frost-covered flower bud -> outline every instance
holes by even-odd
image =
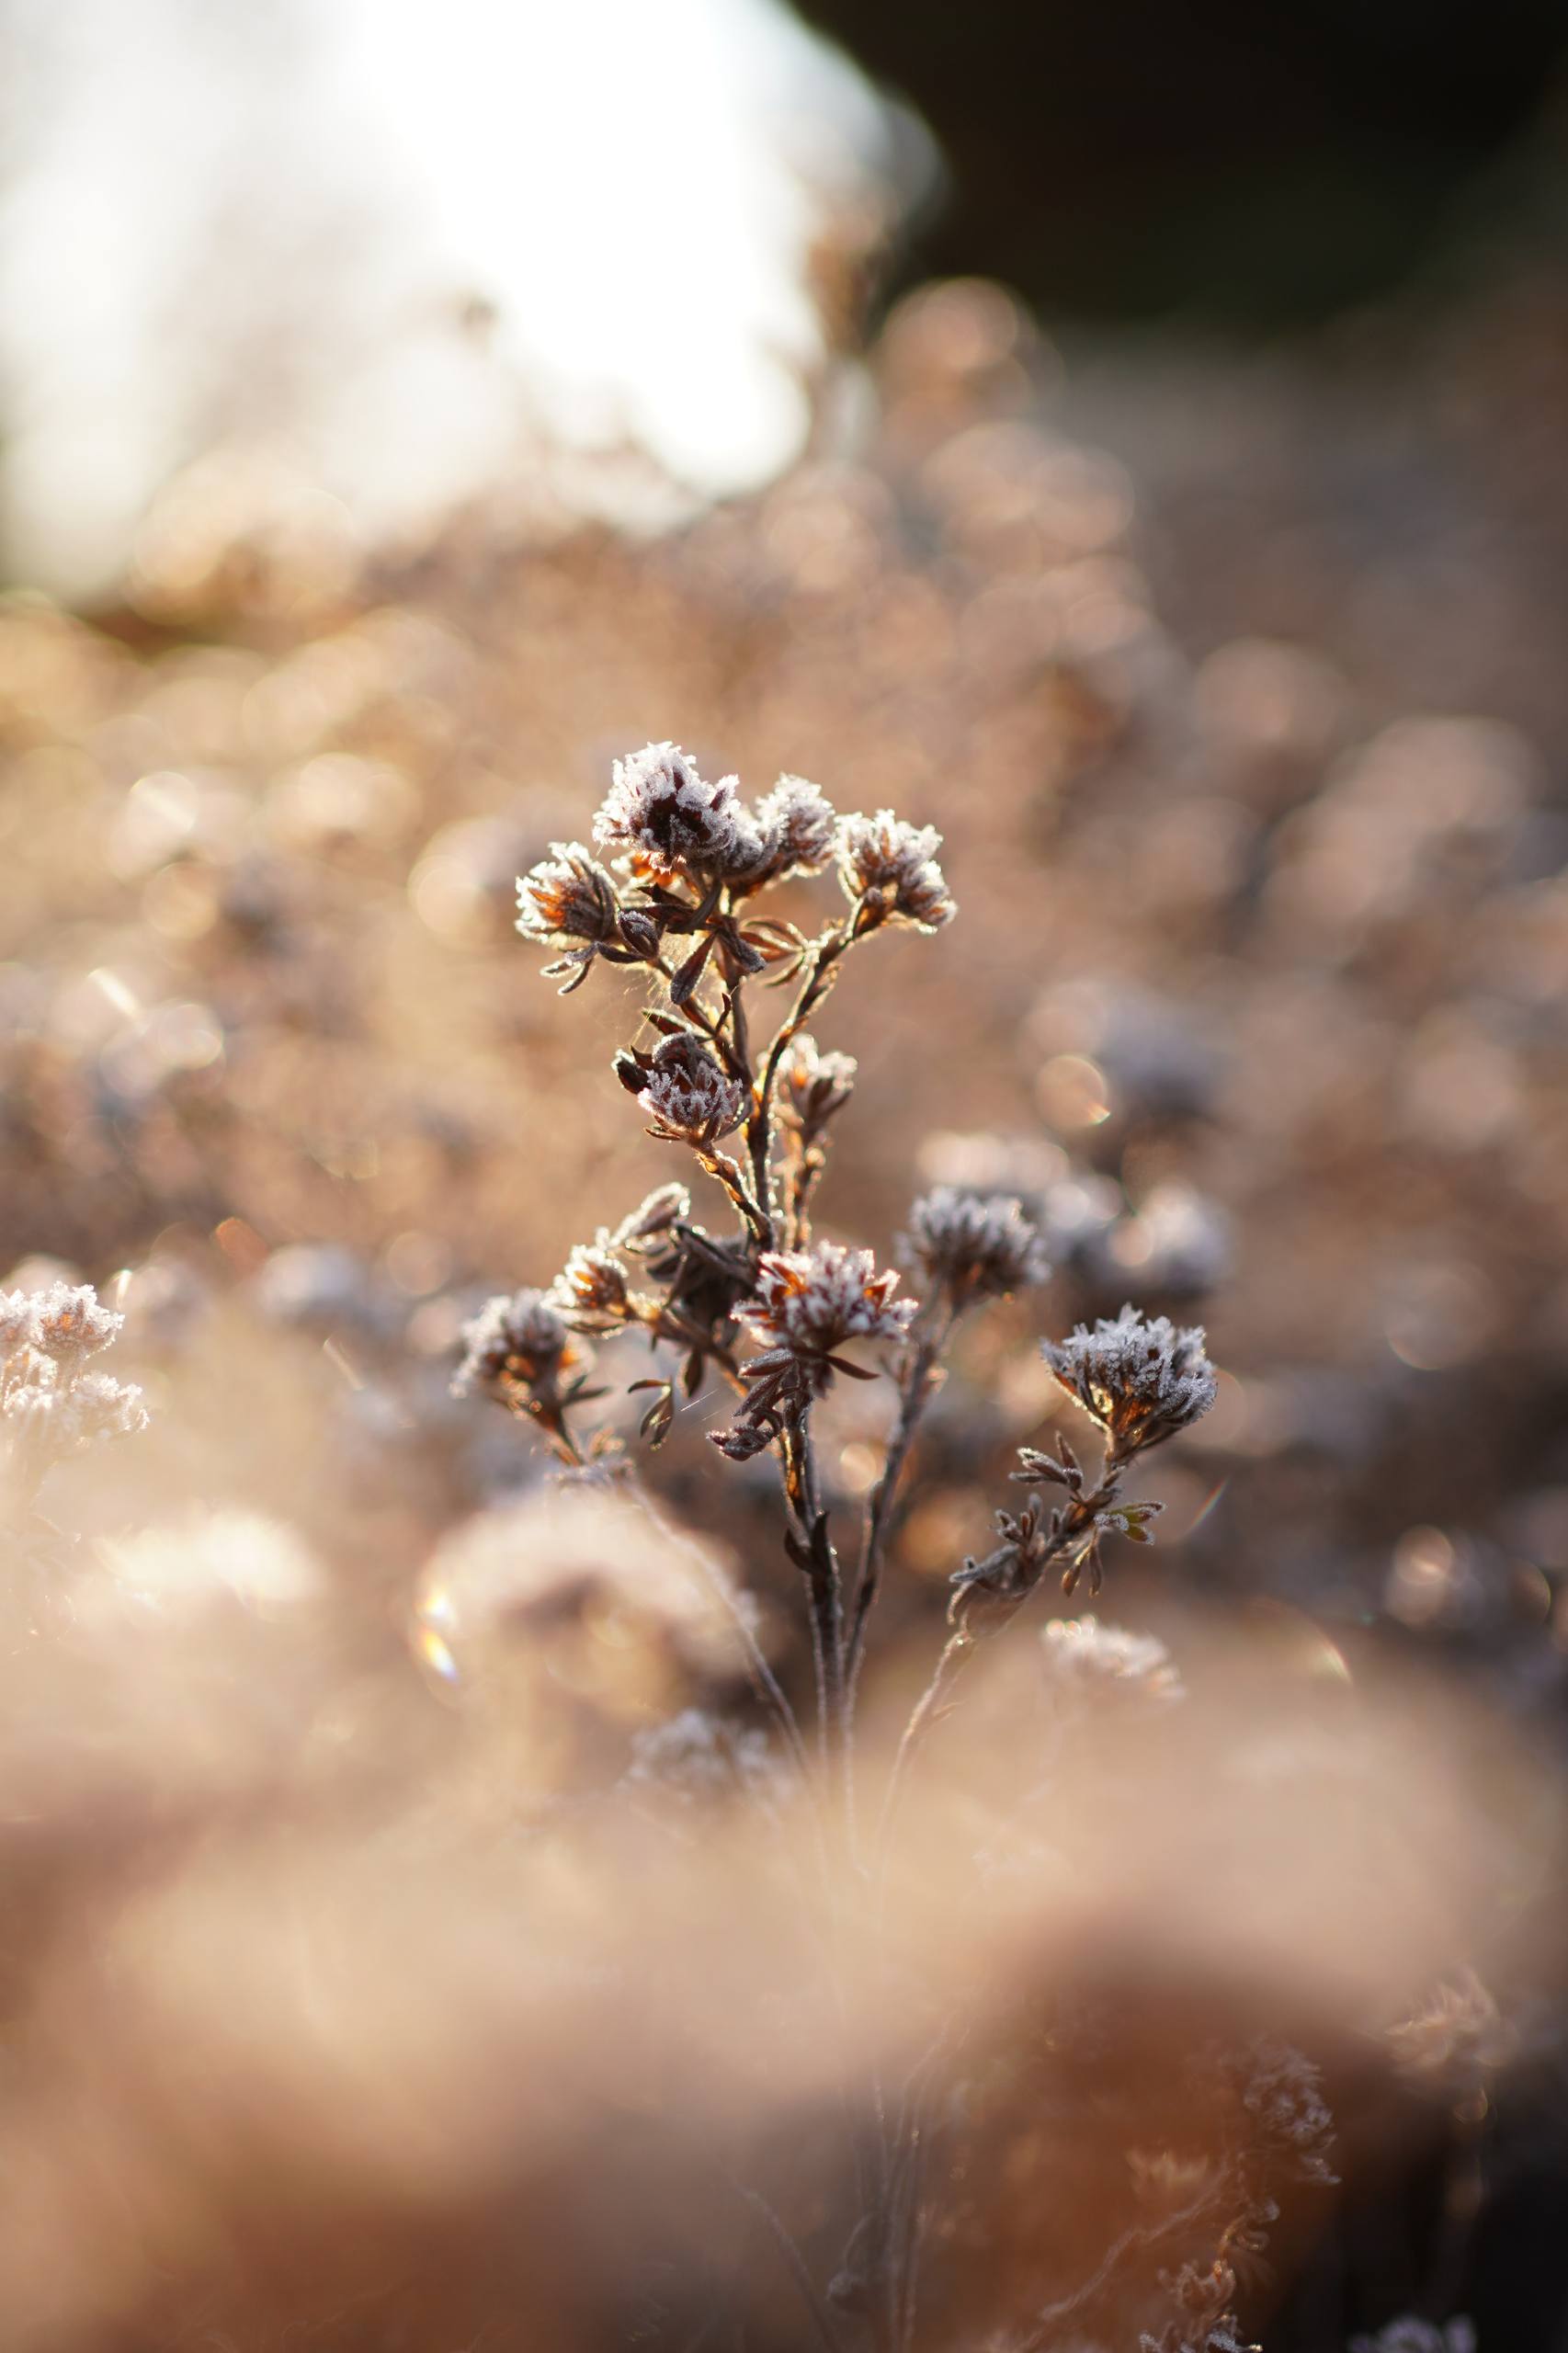
[[[690,1217],[691,1202],[689,1192],[683,1185],[673,1182],[653,1189],[619,1226],[612,1237],[614,1245],[642,1255],[664,1243],[675,1224]]]
[[[1081,1325],[1062,1343],[1043,1342],[1042,1353],[1058,1381],[1126,1453],[1153,1446],[1195,1422],[1213,1405],[1218,1378],[1206,1354],[1201,1327],[1175,1327],[1165,1316],[1149,1320],[1129,1303],[1115,1320],[1099,1320],[1092,1329]]]
[[[626,1321],[629,1299],[626,1271],[611,1250],[609,1235],[602,1230],[593,1244],[574,1246],[563,1268],[546,1295],[547,1302],[576,1331],[608,1332]]]
[[[652,744],[614,764],[612,786],[595,820],[594,837],[599,845],[627,853],[635,872],[665,882],[684,874],[722,873],[737,850],[736,779],[729,777],[710,785],[702,779],[694,763],[675,743]]]
[[[737,1126],[745,1112],[745,1091],[739,1081],[729,1075],[708,1048],[693,1033],[683,1031],[664,1039],[651,1058],[633,1057],[642,1080],[639,1098],[659,1136],[707,1147]]]
[[[791,871],[816,872],[827,865],[834,854],[837,824],[836,813],[819,787],[800,776],[781,775],[775,787],[757,802],[756,815],[764,833],[776,838],[778,846],[772,873],[779,877]]]
[[[615,881],[581,844],[554,843],[551,858],[538,863],[517,884],[519,912],[516,927],[526,938],[566,951],[554,962],[543,968],[547,976],[569,973],[562,995],[582,984],[596,956],[620,938],[620,913]]]
[[[856,813],[840,818],[836,840],[839,878],[846,895],[873,921],[899,920],[930,932],[949,922],[957,910],[934,854],[940,847],[942,836],[932,827],[915,828],[884,809],[870,817]]]
[[[981,1194],[945,1185],[937,1187],[915,1202],[902,1246],[908,1261],[918,1266],[932,1282],[945,1285],[956,1305],[967,1305],[1046,1281],[1051,1270],[1040,1233],[1017,1197]]]
[[[100,1306],[92,1285],[74,1286],[59,1280],[32,1302],[34,1313],[30,1343],[64,1370],[109,1346],[123,1326],[123,1315]]]
[[[821,1053],[809,1033],[798,1033],[779,1064],[775,1099],[779,1124],[799,1133],[809,1143],[850,1098],[858,1068],[854,1058],[841,1052]]]
[[[147,1427],[149,1419],[141,1388],[97,1372],[82,1375],[67,1392],[67,1402],[74,1418],[74,1443],[86,1443],[97,1438],[135,1434]]]
[[[452,1381],[453,1394],[484,1392],[500,1396],[550,1385],[576,1357],[566,1324],[546,1294],[536,1289],[523,1289],[513,1294],[494,1296],[462,1329],[464,1354]]]
[[[614,880],[581,844],[553,842],[551,857],[536,864],[517,883],[518,903],[517,931],[532,940],[563,945],[582,941],[607,943],[617,937],[619,901]]]

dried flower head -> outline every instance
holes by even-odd
[[[846,896],[861,910],[867,922],[903,921],[930,932],[949,921],[957,910],[934,854],[941,846],[941,835],[932,827],[916,828],[897,818],[891,810],[881,810],[872,817],[854,813],[839,819],[836,846],[840,881]]]
[[[551,857],[536,864],[517,883],[518,915],[516,927],[524,937],[541,945],[556,946],[565,952],[543,970],[549,977],[566,972],[570,976],[561,993],[564,995],[580,985],[596,956],[621,940],[621,914],[615,881],[581,844],[552,843]]]
[[[903,1340],[918,1303],[890,1297],[899,1279],[896,1271],[876,1272],[871,1252],[821,1242],[806,1251],[763,1253],[758,1260],[753,1296],[741,1302],[736,1312],[767,1345],[740,1369],[748,1391],[730,1427],[710,1438],[732,1460],[745,1461],[761,1452],[810,1402],[828,1391],[837,1371],[869,1379],[867,1370],[843,1358],[836,1351],[853,1338]]]
[[[780,1124],[810,1141],[850,1099],[858,1070],[855,1058],[840,1052],[820,1053],[812,1037],[802,1031],[796,1036],[779,1065],[774,1097]]]
[[[665,742],[647,745],[642,751],[614,763],[612,787],[596,817],[593,835],[599,845],[625,852],[636,874],[663,882],[687,874],[721,874],[740,851],[734,778],[706,783],[691,759],[676,744]]]
[[[1218,1379],[1206,1355],[1201,1327],[1175,1327],[1165,1316],[1149,1320],[1129,1303],[1114,1320],[1099,1320],[1092,1329],[1080,1325],[1063,1343],[1044,1342],[1041,1350],[1055,1377],[1125,1453],[1153,1446],[1197,1421],[1214,1404]]]
[[[0,1292],[0,1362],[23,1347],[34,1345],[37,1329],[37,1301],[34,1295],[18,1290],[12,1292]]]
[[[613,1245],[643,1256],[665,1245],[674,1225],[689,1218],[692,1201],[687,1187],[674,1181],[653,1189],[615,1231],[611,1239]]]
[[[981,1194],[941,1184],[915,1201],[911,1211],[909,1229],[901,1241],[907,1260],[918,1266],[932,1282],[945,1285],[956,1305],[966,1305],[1047,1280],[1051,1270],[1040,1233],[1016,1197]]]
[[[792,871],[819,872],[834,856],[837,825],[836,813],[819,787],[801,777],[781,774],[775,787],[757,802],[756,815],[763,833],[776,843],[771,872],[776,878]]]
[[[623,1084],[635,1090],[651,1120],[651,1132],[662,1138],[707,1147],[736,1127],[745,1114],[746,1094],[739,1081],[730,1076],[708,1047],[694,1033],[683,1030],[663,1039],[652,1054],[628,1053],[617,1058],[616,1067]]]
[[[1244,2056],[1242,2101],[1267,2148],[1286,2160],[1301,2178],[1331,2183],[1336,2179],[1327,2159],[1334,2142],[1334,2118],[1322,2096],[1322,2075],[1316,2064],[1293,2045],[1265,2039],[1251,2045]]]
[[[949,1622],[965,1627],[978,1608],[1001,1608],[1009,1615],[1034,1589],[1056,1551],[1057,1530],[1051,1517],[1040,1501],[1033,1499],[1017,1515],[999,1509],[994,1516],[1000,1543],[979,1561],[970,1556],[950,1578]]]
[[[1042,1630],[1042,1643],[1050,1673],[1056,1685],[1082,1692],[1096,1691],[1135,1696],[1141,1699],[1169,1701],[1185,1697],[1179,1674],[1164,1644],[1156,1637],[1101,1623],[1091,1614],[1081,1618],[1051,1620]]]
[[[536,1289],[523,1289],[513,1294],[494,1296],[462,1329],[464,1353],[451,1383],[454,1395],[487,1392],[508,1402],[520,1393],[554,1385],[561,1373],[580,1359],[564,1320],[548,1295]]]
[[[738,1312],[772,1350],[784,1351],[806,1370],[813,1394],[827,1388],[834,1353],[852,1338],[903,1340],[917,1309],[916,1302],[892,1300],[900,1278],[895,1270],[876,1271],[872,1252],[824,1242],[804,1252],[764,1252],[758,1261],[755,1294]]]

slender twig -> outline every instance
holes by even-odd
[[[847,1648],[847,1703],[852,1718],[865,1649],[868,1622],[879,1593],[887,1540],[892,1527],[900,1484],[920,1420],[937,1385],[933,1377],[956,1320],[952,1313],[930,1325],[915,1345],[901,1389],[898,1417],[887,1449],[881,1474],[869,1497],[862,1545],[855,1581],[852,1621]]]
[[[829,2313],[814,2285],[809,2268],[798,2245],[773,2206],[762,2194],[731,2176],[726,2176],[737,2195],[750,2207],[769,2231],[795,2280],[820,2338],[829,2353],[843,2353]]]
[[[796,1034],[833,983],[837,962],[855,938],[854,929],[835,926],[816,942],[793,1006],[773,1039],[755,1092],[755,1108],[746,1127],[746,1142],[751,1161],[755,1191],[760,1199],[767,1196],[773,1093],[781,1060]]]

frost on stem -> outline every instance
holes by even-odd
[[[1201,1327],[1175,1327],[1165,1316],[1149,1320],[1129,1303],[1114,1320],[1100,1320],[1091,1328],[1081,1325],[1063,1343],[1043,1342],[1044,1358],[1062,1387],[1074,1397],[1124,1454],[1153,1447],[1193,1424],[1212,1407],[1217,1392],[1217,1377],[1206,1353]]]
[[[957,909],[935,856],[943,837],[932,827],[915,828],[884,808],[870,817],[855,813],[840,819],[836,845],[840,884],[867,928],[892,919],[931,932],[950,921]]]
[[[944,1287],[954,1307],[962,1307],[1045,1282],[1051,1270],[1040,1233],[1017,1198],[972,1192],[943,1184],[918,1199],[912,1208],[908,1230],[900,1241],[906,1262],[918,1266],[932,1284]]]
[[[766,1346],[741,1369],[748,1392],[729,1431],[710,1434],[722,1451],[740,1461],[763,1450],[789,1419],[830,1388],[835,1372],[868,1378],[865,1369],[844,1359],[838,1351],[852,1339],[903,1341],[917,1311],[917,1302],[891,1297],[900,1279],[895,1270],[877,1271],[871,1251],[822,1242],[807,1251],[760,1254],[755,1292],[737,1311]]]

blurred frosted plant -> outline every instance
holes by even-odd
[[[1477,2336],[1473,2323],[1467,2317],[1458,2315],[1441,2324],[1411,2314],[1397,2318],[1374,2334],[1363,2335],[1350,2339],[1349,2353],[1476,2353]]]
[[[462,1329],[463,1355],[452,1383],[455,1394],[486,1393],[536,1422],[568,1461],[578,1460],[567,1424],[567,1410],[584,1399],[587,1350],[576,1341],[547,1293],[527,1288],[513,1294],[494,1296]]]
[[[1051,1620],[1041,1631],[1050,1680],[1061,1690],[1081,1694],[1108,1691],[1164,1702],[1177,1700],[1185,1696],[1180,1675],[1165,1644],[1153,1636],[1100,1623],[1092,1614],[1082,1618]]]
[[[123,1316],[101,1306],[92,1287],[56,1282],[44,1292],[0,1294],[0,1432],[6,1442],[6,1481],[13,1505],[26,1507],[50,1467],[97,1439],[133,1434],[145,1427],[148,1418],[140,1388],[85,1368],[90,1358],[110,1345],[123,1326]]]
[[[767,1790],[776,1773],[767,1736],[756,1730],[742,1729],[709,1711],[692,1707],[666,1722],[635,1733],[626,1784],[667,1795],[690,1807],[733,1799],[739,1789],[755,1795]]]
[[[1041,1284],[1049,1279],[1051,1267],[1041,1234],[1017,1198],[970,1192],[949,1186],[938,1186],[915,1202],[902,1246],[907,1261],[918,1267],[931,1284],[944,1287],[956,1307],[970,1304]]]

